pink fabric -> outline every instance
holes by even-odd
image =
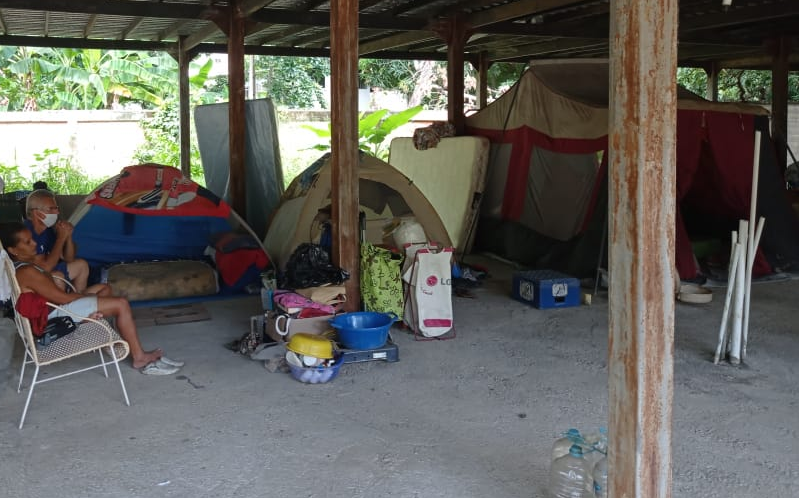
[[[319,310],[327,314],[333,314],[337,311],[334,306],[318,303],[296,293],[287,291],[277,291],[273,298],[275,304],[289,312],[293,312],[293,310],[302,310],[308,308]]]

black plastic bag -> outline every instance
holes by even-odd
[[[46,347],[53,342],[58,339],[75,331],[76,329],[76,325],[71,317],[67,316],[58,316],[49,319],[42,335],[36,338],[36,343],[38,347]]]
[[[299,289],[329,284],[338,285],[349,278],[349,272],[333,265],[329,254],[321,245],[309,243],[303,243],[294,250],[287,263],[283,281],[280,286],[285,289]]]

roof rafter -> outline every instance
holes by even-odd
[[[218,12],[218,8],[211,5],[176,3],[156,3],[148,2],[144,5],[141,1],[119,0],[111,2],[100,0],[82,0],[78,1],[66,0],[39,0],[35,2],[28,0],[0,0],[0,8],[14,9],[34,11],[48,11],[78,14],[92,14],[111,15],[129,17],[139,17],[146,9],[147,17],[182,19],[209,19]]]
[[[93,29],[95,23],[97,18],[97,14],[93,14],[91,15],[90,15],[85,27],[84,26],[83,34],[83,38],[89,38]]]

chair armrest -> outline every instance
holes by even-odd
[[[68,279],[61,277],[57,275],[51,275],[53,279],[55,279],[63,281],[68,288],[69,288],[72,293],[76,292],[76,288],[75,287]]]

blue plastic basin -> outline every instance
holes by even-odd
[[[330,325],[337,330],[339,339],[342,344],[346,349],[365,350],[378,348],[386,344],[389,330],[398,317],[393,313],[365,312],[353,312],[339,315],[329,320]]]

